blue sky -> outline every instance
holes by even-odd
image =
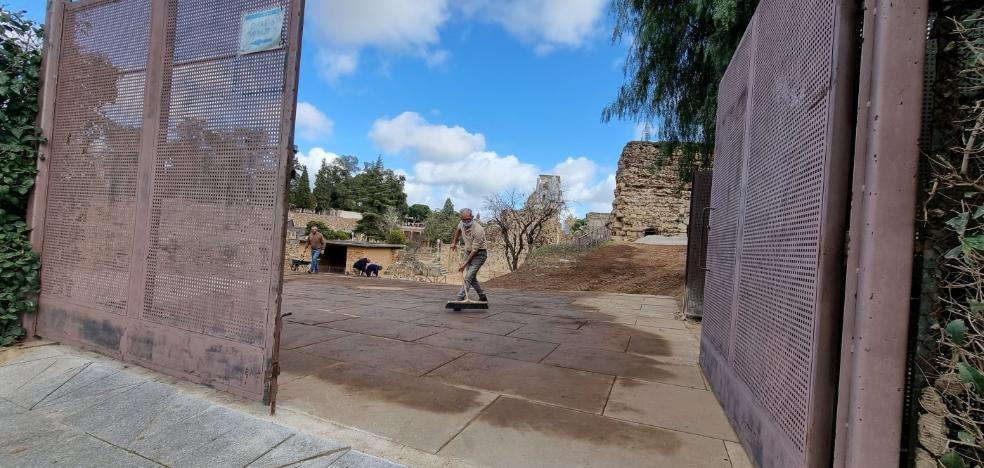
[[[562,177],[566,195],[575,213],[610,210],[618,157],[625,142],[639,137],[639,126],[631,122],[600,123],[600,111],[612,99],[621,81],[625,46],[612,44],[607,0],[308,0],[303,44],[296,140],[303,154],[301,160],[314,175],[322,160],[352,154],[367,162],[381,155],[387,166],[406,173],[409,202],[439,207],[449,195],[457,206],[481,207],[483,199],[490,193],[514,188],[526,194],[533,189],[537,174],[557,174]],[[43,0],[0,0],[13,10],[26,10],[32,19],[44,20]]]

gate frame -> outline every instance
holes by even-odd
[[[206,379],[190,370],[163,365],[127,354],[129,342],[125,336],[132,328],[165,329],[193,340],[206,341],[212,337],[157,324],[145,323],[137,318],[143,306],[143,287],[142,280],[147,267],[138,255],[131,256],[127,294],[130,299],[124,314],[115,318],[125,331],[121,336],[118,352],[69,339],[66,343],[150,368],[160,372],[198,383],[202,383],[237,395],[260,400],[274,411],[279,371],[279,347],[282,324],[283,267],[288,206],[288,193],[294,154],[294,135],[305,0],[292,0],[285,14],[288,41],[285,45],[284,92],[282,107],[276,193],[284,198],[274,206],[273,237],[270,286],[265,323],[267,345],[261,348],[263,372],[260,393],[255,394],[246,390]],[[143,119],[137,175],[138,179],[133,226],[133,253],[147,252],[150,232],[137,227],[149,224],[153,190],[153,167],[157,153],[161,98],[163,91],[163,59],[167,43],[166,22],[171,5],[167,0],[153,0],[151,4],[145,86],[143,101]],[[41,69],[39,107],[37,123],[46,137],[51,136],[57,105],[58,78],[65,12],[120,0],[47,0],[46,23]],[[36,181],[28,203],[27,218],[31,230],[30,239],[33,249],[39,253],[43,251],[51,147],[47,138],[39,144]],[[102,311],[60,299],[47,298],[42,301],[88,316],[103,315]],[[37,336],[38,321],[43,308],[40,293],[37,312],[21,317],[29,336]],[[255,346],[215,337],[233,348],[258,348]]]
[[[901,453],[914,240],[917,181],[928,10],[928,0],[865,0],[864,5],[863,46],[860,63],[852,201],[844,299],[839,384],[833,467],[899,466]]]

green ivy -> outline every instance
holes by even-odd
[[[23,337],[25,331],[21,325],[20,315],[35,312],[37,305],[35,298],[40,288],[39,273],[40,257],[32,251],[29,239],[29,229],[25,220],[27,203],[35,179],[38,142],[42,141],[41,130],[35,126],[38,110],[39,77],[41,60],[41,28],[26,18],[22,12],[12,12],[0,7],[0,102],[0,346],[6,346]]]

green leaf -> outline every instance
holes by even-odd
[[[947,333],[956,345],[963,345],[967,331],[967,327],[963,319],[957,319],[951,321],[946,327]]]
[[[952,451],[939,458],[940,463],[946,468],[967,468],[960,454],[955,451]]]
[[[984,302],[980,301],[972,300],[969,304],[970,309],[973,314],[979,314],[984,313]]]
[[[972,433],[964,431],[959,431],[957,436],[959,440],[965,443],[970,444],[975,444],[976,438]]]
[[[965,233],[970,214],[965,212],[947,221],[946,224],[949,226],[961,236]]]
[[[979,370],[962,362],[958,364],[958,373],[961,381],[965,383],[973,384],[973,385],[978,393],[984,393],[984,377]]]
[[[959,257],[963,251],[963,244],[953,248],[944,254],[944,257],[948,259],[955,259]]]
[[[973,215],[973,219],[978,219],[982,217],[984,217],[984,204],[983,204],[977,208]]]
[[[984,235],[977,235],[979,236],[968,237],[963,240],[963,246],[972,249],[980,251],[984,251]]]

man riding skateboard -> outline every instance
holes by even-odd
[[[484,228],[479,222],[475,221],[471,209],[465,208],[459,211],[460,221],[454,232],[451,247],[452,252],[457,251],[459,236],[463,241],[467,258],[457,271],[464,272],[464,284],[457,296],[457,301],[463,301],[466,296],[466,288],[470,287],[479,295],[479,301],[488,302],[487,297],[477,279],[477,273],[487,260],[487,246]]]

